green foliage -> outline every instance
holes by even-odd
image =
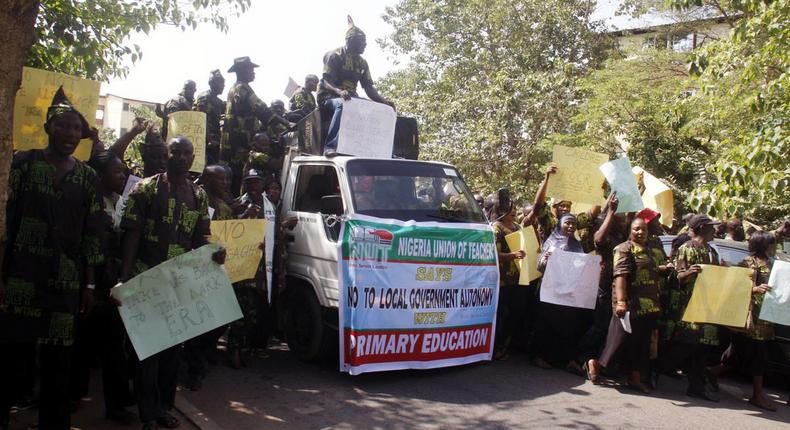
[[[421,124],[422,157],[445,161],[456,165],[474,190],[488,194],[503,185],[509,185],[517,199],[531,198],[532,191],[542,177],[540,169],[550,158],[549,146],[541,141],[556,133],[565,131],[581,95],[575,83],[602,60],[609,45],[599,31],[600,27],[589,19],[596,2],[587,0],[442,0],[403,0],[388,10],[384,18],[396,30],[382,44],[396,54],[406,54],[411,59],[407,69],[388,74],[378,86],[384,94],[395,102],[401,112],[415,116]]]
[[[747,216],[764,223],[786,216],[790,209],[790,166],[790,73],[790,3],[783,1],[767,1],[745,0],[734,3],[745,16],[736,24],[731,38],[710,44],[695,53],[691,68],[697,73],[696,82],[701,89],[692,102],[698,104],[700,114],[690,125],[697,135],[709,135],[718,155],[708,170],[715,180],[698,188],[689,202],[693,207],[722,217],[734,215]]]
[[[183,29],[194,28],[201,23],[211,23],[224,32],[228,30],[228,17],[242,13],[250,6],[250,0],[146,0],[130,1],[108,0],[42,0],[35,28],[36,37],[25,64],[30,66],[103,81],[111,76],[124,76],[128,73],[127,58],[133,63],[142,57],[142,51],[138,45],[128,46],[128,36],[134,32],[148,33],[159,24],[173,25]]]
[[[99,132],[99,140],[104,144],[105,148],[109,148],[110,145],[117,140],[118,136],[116,136],[115,129],[102,126],[98,128]]]
[[[693,106],[687,102],[687,96],[695,90],[690,85],[686,68],[687,54],[676,53],[670,50],[643,49],[623,56],[614,56],[605,62],[604,66],[580,81],[580,89],[588,96],[579,108],[578,114],[571,119],[572,132],[567,135],[553,137],[554,141],[561,139],[614,155],[627,151],[631,163],[642,167],[651,173],[666,180],[673,188],[679,202],[701,182],[706,180],[704,164],[710,157],[711,149],[707,143],[688,131],[688,123],[696,114]]]
[[[141,147],[144,143],[146,132],[143,132],[134,138],[124,154],[124,161],[136,175],[142,177],[142,165],[143,167]],[[148,123],[152,124],[154,128],[159,129],[159,126],[162,122],[161,118],[158,117],[153,110],[145,106],[138,107],[140,108],[131,107],[132,112],[136,118],[144,118]]]

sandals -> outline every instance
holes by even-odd
[[[762,404],[754,400],[754,398],[750,398],[747,403],[758,408],[763,410],[772,412],[776,412],[777,409],[773,406],[771,405],[769,400],[765,400],[768,403]]]
[[[595,366],[591,366],[590,363],[595,361],[592,359],[589,360],[582,365],[583,369],[586,373],[587,377],[593,384],[594,385],[599,385],[600,383],[599,377],[597,373],[594,372],[593,373],[591,369]]]
[[[156,424],[162,427],[172,429],[177,428],[180,424],[179,420],[173,416],[166,412],[164,415],[156,419]]]

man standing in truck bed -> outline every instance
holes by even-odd
[[[338,141],[338,134],[342,112],[343,101],[357,96],[356,88],[359,82],[370,99],[376,102],[387,104],[395,108],[394,103],[382,97],[374,87],[369,68],[365,59],[361,57],[366,47],[366,36],[353,22],[350,16],[348,18],[349,28],[346,33],[345,46],[326,53],[323,60],[324,64],[323,78],[317,95],[319,107],[321,106],[323,115],[333,115],[325,143],[325,155],[331,156],[335,154]]]

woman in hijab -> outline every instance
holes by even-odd
[[[589,313],[589,310],[546,303],[541,303],[541,315],[539,319],[535,342],[535,357],[532,363],[541,368],[552,368],[551,362],[564,363],[566,370],[579,375],[584,375],[584,371],[576,360],[579,339],[582,333],[581,323]],[[577,228],[577,221],[575,216],[569,213],[565,213],[560,217],[559,222],[542,246],[542,253],[538,262],[538,270],[544,272],[550,257],[555,250],[578,253],[582,253],[583,249],[581,244],[574,234]]]

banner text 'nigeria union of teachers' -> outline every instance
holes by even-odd
[[[340,370],[355,374],[373,371],[451,366],[491,359],[498,291],[497,255],[493,233],[488,225],[403,222],[358,216],[351,216],[344,224],[339,246],[340,296]]]

